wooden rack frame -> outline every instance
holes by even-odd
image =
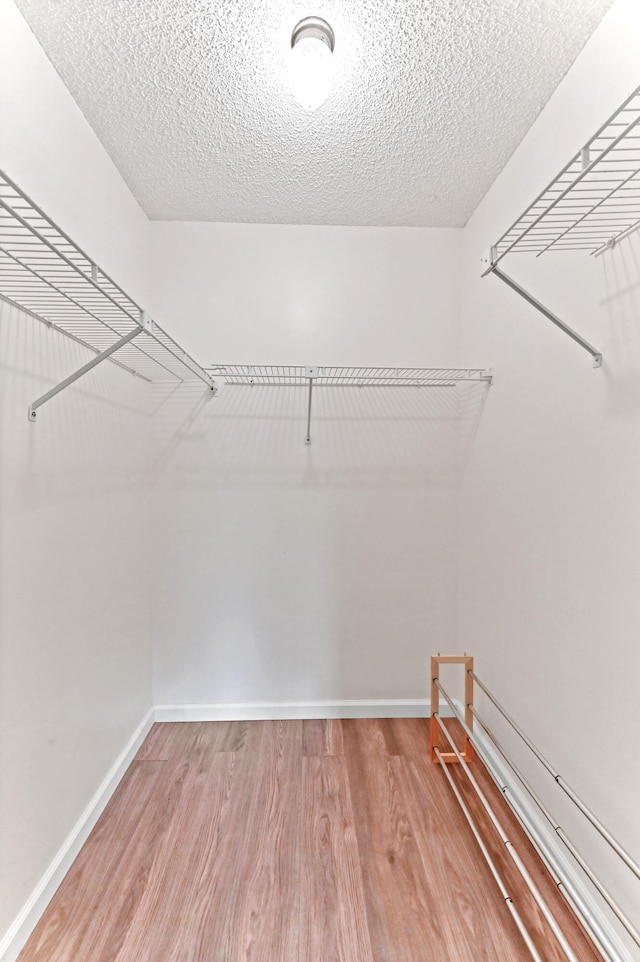
[[[443,656],[439,655],[431,657],[431,695],[430,708],[431,712],[430,729],[430,736],[431,758],[434,763],[438,763],[439,759],[436,752],[440,737],[440,732],[438,723],[440,691],[439,687],[440,665],[456,664],[464,666],[464,715],[466,728],[473,732],[473,708],[474,686],[473,676],[474,658],[465,654],[461,656]],[[462,748],[459,755],[466,761],[471,761],[474,757],[474,750],[468,733],[464,730]],[[459,763],[459,757],[452,751],[444,752],[440,751],[439,755],[444,763]]]

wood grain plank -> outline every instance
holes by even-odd
[[[469,858],[469,850],[475,843],[461,812],[451,809],[451,790],[439,768],[431,763],[429,756],[413,755],[393,760],[423,863],[425,875],[435,890],[438,923],[450,962],[465,962],[472,958],[477,962],[520,962],[528,957],[528,952],[495,882],[479,850],[473,852],[476,858]]]
[[[255,751],[259,754],[266,754],[270,756],[302,756],[302,720],[295,719],[287,720],[265,720],[254,722],[255,728],[255,741],[251,740]]]
[[[428,737],[425,719],[356,719],[317,725],[298,722],[171,723],[155,726],[22,952],[19,962],[312,962],[462,962],[518,962],[525,958],[519,934],[501,899],[440,768],[418,751]],[[580,962],[602,961],[576,922],[479,760],[472,768],[568,935]],[[563,959],[542,918],[469,787],[459,765],[449,766],[478,822],[546,962]]]
[[[164,723],[154,723],[135,756],[134,761],[167,761],[170,757],[170,749],[171,725]]]
[[[388,749],[382,724],[383,719],[368,719],[358,718],[356,719],[342,719],[342,727],[344,751],[346,756],[354,755],[358,757],[364,754],[388,754]]]
[[[161,780],[165,763],[139,764],[133,761],[57,891],[52,901],[27,941],[19,957],[20,962],[65,962],[81,958],[80,947],[109,912],[110,907],[102,897],[117,866],[126,855],[128,845],[136,830],[144,821],[144,814]]]
[[[240,895],[236,902],[222,956],[213,956],[229,962],[289,962],[298,958],[299,930],[299,904],[301,781],[302,756],[276,752],[257,755],[257,773],[244,842],[243,857],[237,866],[238,891]],[[278,734],[278,727],[272,727],[273,734]]]
[[[299,962],[374,962],[366,919],[363,885],[345,759],[337,757],[311,757],[303,759],[303,780],[302,809],[304,813],[300,887],[300,943]]]
[[[120,803],[121,818],[107,818],[101,829],[101,841],[89,847],[89,857],[92,848],[98,863],[94,870],[86,874],[74,867],[65,880],[71,888],[56,894],[55,907],[43,916],[42,924],[47,928],[53,916],[71,902],[70,915],[76,907],[79,915],[74,924],[67,924],[46,952],[42,950],[42,945],[36,930],[34,934],[37,951],[33,952],[30,939],[20,957],[21,961],[70,962],[77,959],[106,961],[114,958],[140,896],[159,841],[165,829],[184,781],[184,765],[174,771],[168,789],[159,790],[166,782],[166,762],[136,764],[141,773],[137,787],[139,793],[142,784],[145,788],[143,810],[133,822],[124,813],[124,806]],[[88,853],[84,847],[81,854],[85,861]],[[139,809],[140,801],[136,799],[135,806]]]
[[[430,754],[430,718],[413,718],[394,718],[385,720],[384,732],[388,753],[397,755]]]
[[[342,723],[340,719],[314,719],[303,721],[303,743],[302,752],[304,756],[344,756],[344,746],[342,730]]]
[[[378,962],[422,962],[426,959],[448,959],[437,908],[438,895],[425,876],[421,858],[407,813],[405,800],[397,780],[393,759],[381,754],[363,751],[350,753],[346,758],[363,877],[368,926],[374,958]]]
[[[119,962],[182,959],[204,962],[225,958],[224,944],[239,893],[237,867],[241,858],[255,771],[255,756],[245,753],[217,753],[208,772],[193,768],[189,773],[186,786],[169,831],[165,835],[155,860],[144,896],[117,957]]]

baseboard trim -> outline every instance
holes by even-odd
[[[0,941],[0,962],[14,962],[86,840],[154,722],[340,718],[362,718],[428,717],[430,713],[430,700],[397,699],[393,700],[361,700],[290,702],[260,702],[220,704],[158,705],[148,711],[130,738],[15,920]],[[451,714],[447,707],[441,705],[443,718]]]
[[[430,715],[430,701],[426,700],[397,699],[393,700],[354,700],[334,701],[222,703],[175,705],[155,705],[155,722],[165,722],[296,719],[341,718],[362,718],[425,717]],[[441,715],[445,716],[449,713],[442,710]]]
[[[585,879],[569,856],[566,849],[534,803],[481,728],[477,725],[474,730],[476,744],[496,773],[500,786],[505,786],[508,791],[505,800],[511,799],[512,805],[532,840],[547,856],[547,861],[551,863],[558,878],[562,879],[566,891],[570,892],[583,906],[587,932],[590,928],[601,933],[607,945],[607,952],[603,946],[604,957],[612,962],[633,962],[619,935],[588,888]],[[464,706],[456,700],[456,706],[462,715]]]
[[[84,843],[89,835],[155,720],[153,707],[146,714],[111,767],[101,784],[20,912],[0,942],[0,962],[14,962]]]

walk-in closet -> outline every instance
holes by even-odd
[[[638,962],[640,958],[640,768],[636,746],[640,616],[640,10],[635,0],[496,0],[373,0],[302,2],[0,0],[0,962]]]

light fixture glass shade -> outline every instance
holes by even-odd
[[[307,21],[301,22],[293,36],[290,63],[290,78],[291,88],[295,98],[300,105],[310,111],[317,109],[328,98],[333,82],[334,66],[332,50],[333,44],[333,34],[330,27],[326,25],[328,33],[325,38],[322,28],[318,29],[317,24],[325,22],[314,19],[312,26],[306,27]]]

